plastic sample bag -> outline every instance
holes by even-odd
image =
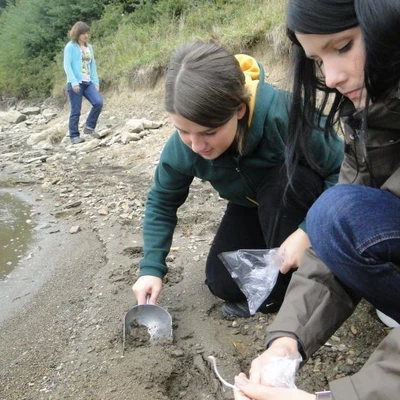
[[[246,297],[248,303],[250,314],[254,315],[263,302],[267,299],[276,283],[279,272],[279,268],[283,261],[278,248],[272,249],[241,249],[236,251],[222,252],[218,256],[225,266],[240,289]]]
[[[261,374],[262,384],[268,386],[286,388],[292,388],[296,389],[295,381],[296,373],[302,360],[302,356],[298,353],[297,355],[278,356],[272,356],[268,361],[262,368]]]

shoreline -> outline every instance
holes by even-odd
[[[257,314],[251,318],[223,318],[220,309],[223,302],[212,295],[204,283],[204,271],[208,253],[226,206],[209,183],[194,179],[187,201],[180,207],[172,245],[174,249],[167,257],[168,270],[159,304],[172,315],[174,343],[167,345],[141,345],[122,351],[123,316],[136,304],[131,285],[137,280],[143,249],[141,230],[147,196],[162,147],[173,129],[168,123],[130,141],[124,141],[123,124],[134,117],[158,120],[166,120],[158,91],[139,91],[120,92],[105,100],[105,108],[101,115],[102,126],[110,131],[101,141],[89,138],[84,145],[70,145],[67,138],[57,145],[42,142],[31,145],[31,140],[45,132],[66,133],[67,113],[62,112],[44,124],[40,115],[29,122],[6,127],[0,133],[0,184],[30,202],[33,206],[35,227],[33,243],[6,283],[0,283],[0,300],[3,306],[0,312],[0,399],[71,400],[117,400],[133,398],[137,400],[225,400],[233,393],[224,392],[212,369],[207,357],[212,354],[217,358],[221,374],[230,382],[239,371],[247,372],[254,356],[264,350],[266,328],[273,320],[276,314]],[[311,392],[323,389],[327,382],[357,372],[388,331],[379,320],[370,305],[362,303],[348,320],[298,373],[298,387]],[[79,226],[80,230],[74,234],[70,233],[71,226]]]
[[[22,258],[9,274],[0,282],[0,302],[2,306],[0,310],[0,325],[30,302],[48,280],[56,273],[58,269],[68,267],[68,257],[77,245],[81,245],[79,237],[69,233],[70,222],[55,218],[51,213],[54,208],[52,199],[35,189],[1,188],[5,191],[17,197],[31,207],[32,219],[32,235],[31,240]]]

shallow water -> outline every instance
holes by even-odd
[[[15,267],[19,261],[25,254],[32,238],[32,227],[30,219],[31,211],[31,207],[26,203],[17,197],[6,191],[0,191],[0,279],[4,279]]]

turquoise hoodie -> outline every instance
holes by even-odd
[[[288,127],[288,93],[276,89],[265,81],[263,67],[248,55],[247,58],[253,60],[259,68],[259,83],[253,86],[257,92],[253,99],[254,109],[249,112],[252,116],[245,146],[241,155],[233,155],[226,151],[215,160],[207,160],[195,153],[182,142],[177,131],[173,133],[163,148],[159,163],[155,172],[154,183],[149,192],[146,207],[143,229],[144,247],[144,256],[140,262],[140,276],[151,275],[163,278],[167,271],[165,259],[169,252],[177,219],[177,210],[185,201],[194,177],[209,181],[222,198],[236,204],[248,207],[256,207],[257,188],[262,181],[266,170],[271,167],[285,164],[285,139]],[[315,131],[310,151],[318,155],[318,163],[323,169],[326,189],[336,184],[343,157],[343,141],[337,137],[332,139],[329,145],[325,143],[323,134]],[[299,226],[305,230],[305,221]]]
[[[79,46],[76,42],[71,41],[67,43],[64,49],[64,69],[66,73],[67,77],[67,83],[71,83],[72,86],[78,86],[82,81],[82,59],[81,50]],[[92,46],[89,43],[87,47],[91,50],[90,51],[92,56],[90,66],[90,75],[91,81],[94,85],[99,86],[99,79],[97,74],[97,70],[96,63]]]

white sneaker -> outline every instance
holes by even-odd
[[[394,328],[400,327],[400,324],[396,321],[390,317],[386,315],[377,309],[376,310],[377,314],[379,318],[385,325],[389,327]]]

